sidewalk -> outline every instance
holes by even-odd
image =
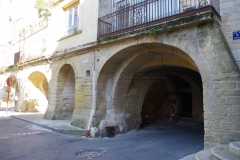
[[[51,130],[57,132],[69,134],[73,134],[81,136],[85,134],[87,130],[83,129],[70,125],[71,121],[72,120],[50,120],[44,119],[44,114],[42,113],[23,112],[19,112],[9,111],[7,115],[5,111],[0,111],[0,117],[12,117],[18,119],[35,124],[37,125]],[[178,123],[174,124],[167,122],[161,122],[161,123],[157,121],[157,122],[152,123],[139,130],[134,129],[127,132],[126,133],[125,135],[132,135],[147,134],[156,133],[175,132],[184,131],[199,130],[199,129],[203,131],[203,125],[195,125],[182,122],[179,121]]]
[[[50,120],[44,119],[44,114],[42,113],[19,112],[10,111],[9,110],[7,116],[5,111],[0,111],[0,117],[12,117],[18,119],[35,124],[42,127],[49,129],[55,132],[57,132],[69,134],[74,134],[82,136],[86,131],[86,129],[83,129],[70,125],[71,121],[69,120]]]

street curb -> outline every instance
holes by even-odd
[[[71,130],[59,129],[55,129],[41,124],[34,122],[23,119],[18,117],[13,116],[9,116],[13,118],[14,118],[27,122],[37,125],[50,130],[55,132],[67,134],[79,135],[83,136],[86,132],[88,130]]]

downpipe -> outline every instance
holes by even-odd
[[[94,114],[95,114],[96,106],[96,78],[95,63],[95,50],[94,53],[94,62],[93,69],[92,84],[92,108],[89,121],[87,129],[88,129],[86,133],[85,134],[86,137],[88,137],[90,133],[91,127],[92,122]]]

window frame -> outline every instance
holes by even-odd
[[[79,3],[77,3],[79,2],[75,3],[68,7],[66,11],[67,18],[66,27],[67,31],[67,35],[75,34],[73,33],[76,32],[78,28],[79,14]],[[70,23],[70,19],[71,17],[71,21]]]

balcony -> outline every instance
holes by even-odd
[[[177,20],[183,18],[189,17],[200,14],[206,12],[211,12],[215,15],[220,19],[219,12],[219,3],[215,2],[219,0],[121,0],[116,3],[116,11],[112,13],[99,18],[98,21],[98,39],[102,39],[132,31],[137,30],[151,26],[154,26],[166,22]]]

